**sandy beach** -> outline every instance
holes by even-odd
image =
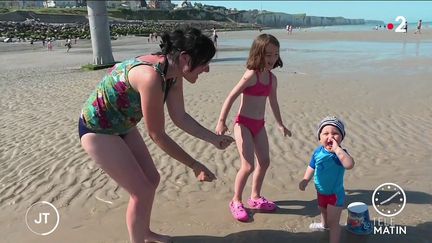
[[[387,182],[395,183],[405,190],[407,203],[403,211],[392,219],[395,225],[406,226],[407,234],[372,234],[368,236],[357,236],[343,230],[342,242],[409,242],[422,243],[431,242],[432,230],[432,160],[430,154],[432,143],[432,51],[432,29],[425,29],[421,35],[395,33],[386,31],[352,32],[316,32],[302,31],[289,35],[283,30],[267,30],[284,43],[281,52],[285,67],[273,71],[278,78],[278,98],[283,120],[293,133],[292,138],[285,138],[278,132],[272,112],[267,108],[266,127],[270,144],[271,164],[263,184],[263,195],[277,202],[279,209],[273,214],[253,213],[253,222],[243,223],[235,221],[229,212],[228,204],[232,197],[234,179],[240,164],[238,153],[234,145],[223,151],[190,136],[175,127],[167,116],[167,132],[187,151],[214,171],[218,179],[212,183],[200,183],[186,167],[164,154],[150,139],[140,123],[140,128],[162,178],[158,188],[152,215],[152,230],[173,236],[175,242],[328,242],[328,232],[309,232],[309,223],[320,220],[315,191],[311,183],[304,193],[298,190],[298,186],[310,159],[312,152],[318,145],[315,136],[317,123],[326,115],[333,114],[345,120],[347,136],[342,144],[356,160],[356,166],[345,174],[346,204],[358,201],[368,204],[370,217],[374,219],[383,218],[372,207],[371,197],[376,187]],[[128,243],[125,215],[128,194],[94,164],[81,148],[77,132],[77,121],[83,103],[107,70],[83,71],[79,67],[93,61],[90,41],[80,40],[69,52],[60,44],[50,53],[37,42],[32,48],[29,44],[0,44],[0,205],[0,242],[41,242]],[[185,103],[187,111],[207,128],[214,129],[224,99],[243,74],[248,47],[238,47],[226,44],[235,42],[239,39],[252,41],[259,31],[221,32],[219,36],[219,50],[209,73],[202,74],[196,85],[185,84]],[[26,210],[33,204],[41,201],[51,202],[58,210],[61,219],[56,230],[47,236],[35,235],[26,226]],[[148,43],[146,38],[124,37],[113,42],[113,54],[117,61],[157,50],[157,43]],[[332,45],[339,40],[346,44],[355,42],[357,46],[350,52],[334,48],[337,52],[321,51],[319,44]],[[377,44],[389,47],[388,51],[380,56],[368,47]],[[229,127],[238,107],[237,102],[230,113]],[[347,210],[343,209],[340,224],[346,224]],[[248,198],[251,189],[249,182],[242,197]],[[239,54],[232,54],[231,50],[240,50]],[[312,46],[306,50],[301,46]]]

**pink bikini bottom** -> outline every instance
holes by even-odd
[[[237,123],[243,125],[248,128],[254,138],[258,133],[259,133],[264,126],[265,122],[264,119],[259,120],[246,117],[245,116],[237,115],[235,119],[235,123]]]

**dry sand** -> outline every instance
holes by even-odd
[[[254,213],[250,224],[233,221],[227,206],[233,194],[233,183],[239,164],[239,156],[234,145],[223,152],[186,134],[168,122],[166,131],[184,148],[216,173],[218,180],[213,183],[199,183],[187,168],[166,155],[151,142],[143,130],[143,134],[163,179],[158,189],[152,216],[152,227],[155,231],[174,236],[176,242],[328,242],[328,233],[309,232],[308,224],[319,219],[314,187],[310,185],[304,193],[297,188],[313,150],[318,144],[315,138],[315,128],[320,119],[329,114],[335,114],[345,120],[347,135],[343,145],[356,160],[355,169],[346,172],[345,183],[347,202],[361,201],[368,204],[371,218],[380,217],[371,206],[371,196],[376,186],[390,181],[401,186],[406,192],[407,204],[404,210],[392,220],[395,224],[407,227],[407,235],[371,235],[363,238],[343,231],[343,242],[430,242],[432,234],[432,160],[430,155],[432,144],[432,91],[431,76],[432,56],[411,57],[403,62],[380,62],[380,68],[398,70],[394,72],[378,72],[371,63],[368,73],[353,68],[340,73],[321,73],[322,66],[312,66],[289,59],[289,52],[283,68],[275,71],[279,81],[278,94],[283,120],[293,132],[292,138],[283,138],[275,127],[274,119],[269,108],[266,119],[270,145],[271,163],[263,188],[263,195],[277,202],[280,208],[273,214]],[[80,147],[76,124],[82,104],[106,70],[86,72],[78,70],[81,65],[91,62],[92,56],[89,41],[80,41],[68,54],[63,47],[57,47],[52,53],[38,47],[0,44],[0,111],[0,242],[55,242],[112,243],[129,242],[124,217],[129,196],[98,168],[93,163]],[[222,61],[211,65],[211,72],[202,76],[196,85],[185,85],[185,102],[187,111],[205,126],[213,131],[223,100],[244,72],[244,64],[226,64]],[[37,201],[49,201],[59,209],[61,223],[51,235],[44,236],[35,235],[27,229],[24,218],[28,207]],[[269,31],[281,39],[288,38],[307,41],[358,40],[392,42],[391,33],[358,32],[350,33],[321,33],[301,32],[287,38],[285,31]],[[112,43],[116,61],[156,49],[156,44],[147,44],[143,38],[124,38]],[[254,38],[258,32],[231,32],[220,34],[221,40],[232,38]],[[409,36],[410,40],[432,41],[431,31],[420,36]],[[345,224],[348,210],[343,210],[340,224]],[[232,120],[238,106],[237,102],[229,115]],[[244,199],[250,192],[250,183],[244,191]],[[331,61],[331,65],[338,66],[344,64]]]

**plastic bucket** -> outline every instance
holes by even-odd
[[[369,214],[368,207],[365,203],[361,202],[354,202],[350,204],[349,204],[347,210],[348,208],[348,215],[346,229],[351,232],[355,234],[361,235],[365,235],[370,234],[373,230],[373,226],[370,220]]]

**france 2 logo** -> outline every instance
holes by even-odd
[[[395,20],[396,21],[400,21],[400,23],[396,29],[395,28],[395,32],[402,33],[406,33],[407,31],[407,27],[406,25],[408,24],[405,17],[403,16],[397,16]],[[394,26],[392,23],[388,23],[390,24],[387,24],[387,28],[390,30],[392,30]]]

